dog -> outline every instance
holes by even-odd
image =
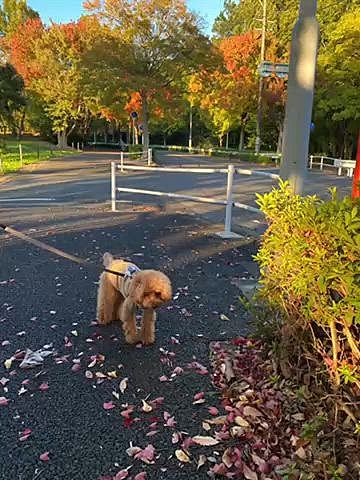
[[[120,273],[118,275],[105,271],[100,275],[97,306],[97,320],[100,325],[107,325],[113,321],[120,320],[124,331],[125,341],[130,344],[142,343],[149,346],[155,342],[156,309],[169,302],[172,297],[172,288],[170,280],[164,273],[154,270],[141,270],[134,264],[121,259],[116,259],[109,253],[105,253],[103,257],[103,263],[106,269]],[[138,332],[136,322],[136,308],[143,309],[141,327]]]

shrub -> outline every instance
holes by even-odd
[[[269,223],[269,227],[262,240],[262,244],[256,257],[261,271],[261,286],[257,298],[260,304],[268,306],[282,318],[280,322],[277,314],[267,321],[273,325],[281,360],[294,368],[302,360],[327,372],[333,386],[338,390],[341,386],[353,395],[360,393],[360,202],[349,198],[337,199],[336,190],[332,190],[332,200],[324,201],[315,196],[302,197],[291,193],[287,183],[281,183],[279,188],[267,194],[258,197],[258,203]]]

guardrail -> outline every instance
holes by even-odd
[[[321,172],[325,168],[323,167],[336,168],[338,176],[342,176],[342,169],[347,169],[347,176],[352,178],[356,163],[354,160],[348,160],[332,158],[333,157],[311,155],[309,161],[309,168],[311,169],[315,166],[319,166]],[[316,161],[316,159],[320,159],[320,161]]]
[[[120,152],[120,168],[122,173],[124,170],[124,159],[133,156],[140,156],[141,159],[147,162],[147,165],[150,167],[152,164],[153,155],[152,154],[152,149],[149,149],[145,152]]]
[[[121,164],[119,165],[115,162],[111,162],[111,207],[113,212],[116,212],[117,192],[131,193],[135,193],[143,195],[150,195],[181,199],[195,202],[215,204],[225,206],[225,220],[224,231],[218,233],[219,236],[225,239],[237,238],[240,236],[232,231],[232,213],[233,207],[244,209],[250,212],[258,214],[262,212],[259,209],[233,200],[233,182],[235,173],[242,175],[255,175],[278,180],[280,178],[278,175],[266,172],[237,168],[230,164],[227,169],[221,168],[205,168],[165,167],[147,167]],[[213,174],[227,174],[227,179],[226,200],[218,200],[213,198],[194,196],[169,192],[120,187],[117,187],[116,180],[116,171],[118,168],[122,173],[126,170],[133,171],[146,171],[157,172],[180,173]]]

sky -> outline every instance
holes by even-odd
[[[41,17],[46,21],[50,19],[56,22],[67,22],[71,20],[75,20],[80,16],[83,11],[82,6],[82,0],[28,0],[28,5],[40,13]],[[207,31],[211,34],[211,28],[214,20],[221,10],[225,0],[187,0],[188,5],[192,11],[193,10],[200,14],[205,20],[208,26]]]

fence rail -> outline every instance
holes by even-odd
[[[338,176],[342,176],[342,169],[346,169],[348,177],[352,177],[355,168],[356,162],[353,160],[347,160],[335,158],[324,156],[319,156],[311,155],[309,159],[309,167],[311,170],[315,166],[319,166],[321,172],[325,168],[323,167],[336,168]]]
[[[233,201],[233,182],[235,173],[241,175],[255,175],[278,180],[280,176],[268,172],[256,171],[244,169],[236,169],[233,165],[229,165],[227,169],[205,168],[167,167],[150,167],[130,165],[124,165],[122,156],[122,161],[119,166],[116,162],[111,162],[111,199],[112,211],[116,212],[117,192],[130,193],[134,193],[142,195],[149,195],[181,199],[196,202],[220,205],[226,207],[224,231],[217,233],[223,238],[236,238],[240,236],[232,231],[232,211],[234,207],[244,209],[253,213],[259,214],[262,212],[257,208],[237,202]],[[219,174],[227,174],[227,179],[226,200],[220,200],[212,198],[187,195],[169,192],[131,188],[117,186],[116,177],[116,172],[118,168],[122,172],[127,170],[132,171],[162,172],[173,173]]]

